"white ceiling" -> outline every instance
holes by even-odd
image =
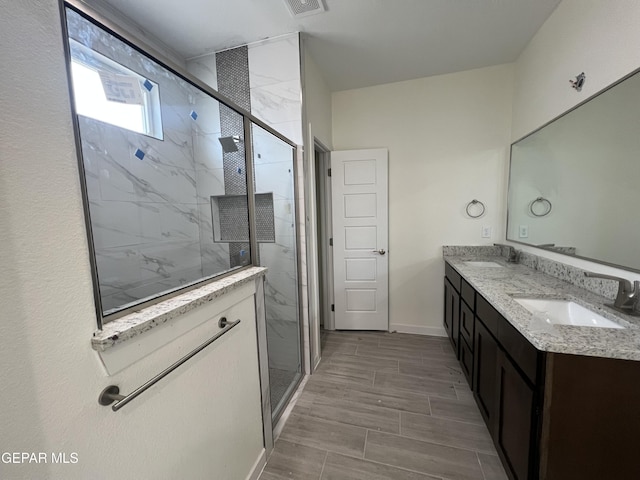
[[[184,59],[299,30],[307,34],[309,51],[323,73],[332,92],[465,70],[515,61],[528,42],[561,0],[325,0],[328,12],[299,19],[292,18],[283,0],[104,0],[168,45]]]

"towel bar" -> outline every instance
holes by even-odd
[[[224,328],[209,339],[154,377],[128,395],[121,395],[119,387],[115,385],[111,385],[107,387],[100,393],[98,401],[100,405],[106,406],[110,405],[114,402],[117,402],[111,407],[114,412],[119,410],[156,383],[210,345],[216,340],[228,332],[240,323],[239,319],[232,323],[228,322],[226,318],[222,317],[218,323],[219,327]]]

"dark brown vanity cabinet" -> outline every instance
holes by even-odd
[[[543,380],[541,375],[544,353],[537,350],[479,294],[469,284],[447,265],[445,283],[445,297],[449,304],[445,306],[445,328],[452,326],[447,331],[450,338],[457,332],[456,342],[452,341],[463,371],[473,392],[479,408],[493,439],[506,471],[512,480],[532,480],[537,478],[538,459],[539,417]],[[451,317],[458,311],[457,330],[452,327],[457,322]],[[455,290],[453,280],[458,282],[459,290]],[[452,304],[456,301],[460,302],[457,308]]]
[[[538,350],[478,292],[449,265],[445,263],[445,297],[449,303],[445,307],[445,325],[452,327],[447,330],[459,360],[508,476],[512,480],[640,480],[640,455],[637,447],[640,435],[640,361],[627,360],[545,352]]]
[[[470,386],[473,382],[473,342],[475,291],[453,268],[445,263],[444,302],[444,326],[460,364]]]
[[[509,477],[514,480],[532,480],[537,478],[538,464],[538,450],[542,394],[544,385],[543,372],[544,353],[537,350],[478,293],[475,316],[474,395]]]

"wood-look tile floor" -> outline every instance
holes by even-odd
[[[488,432],[447,338],[375,332],[324,332],[322,342],[322,361],[318,369],[308,380],[284,427],[260,479],[385,480],[507,480]]]

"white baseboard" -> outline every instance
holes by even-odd
[[[446,333],[444,327],[422,326],[414,325],[394,324],[390,324],[389,329],[390,332],[406,333],[411,334],[445,337]]]
[[[266,450],[262,449],[261,453],[254,465],[250,473],[245,480],[258,480],[267,462],[266,454]]]

